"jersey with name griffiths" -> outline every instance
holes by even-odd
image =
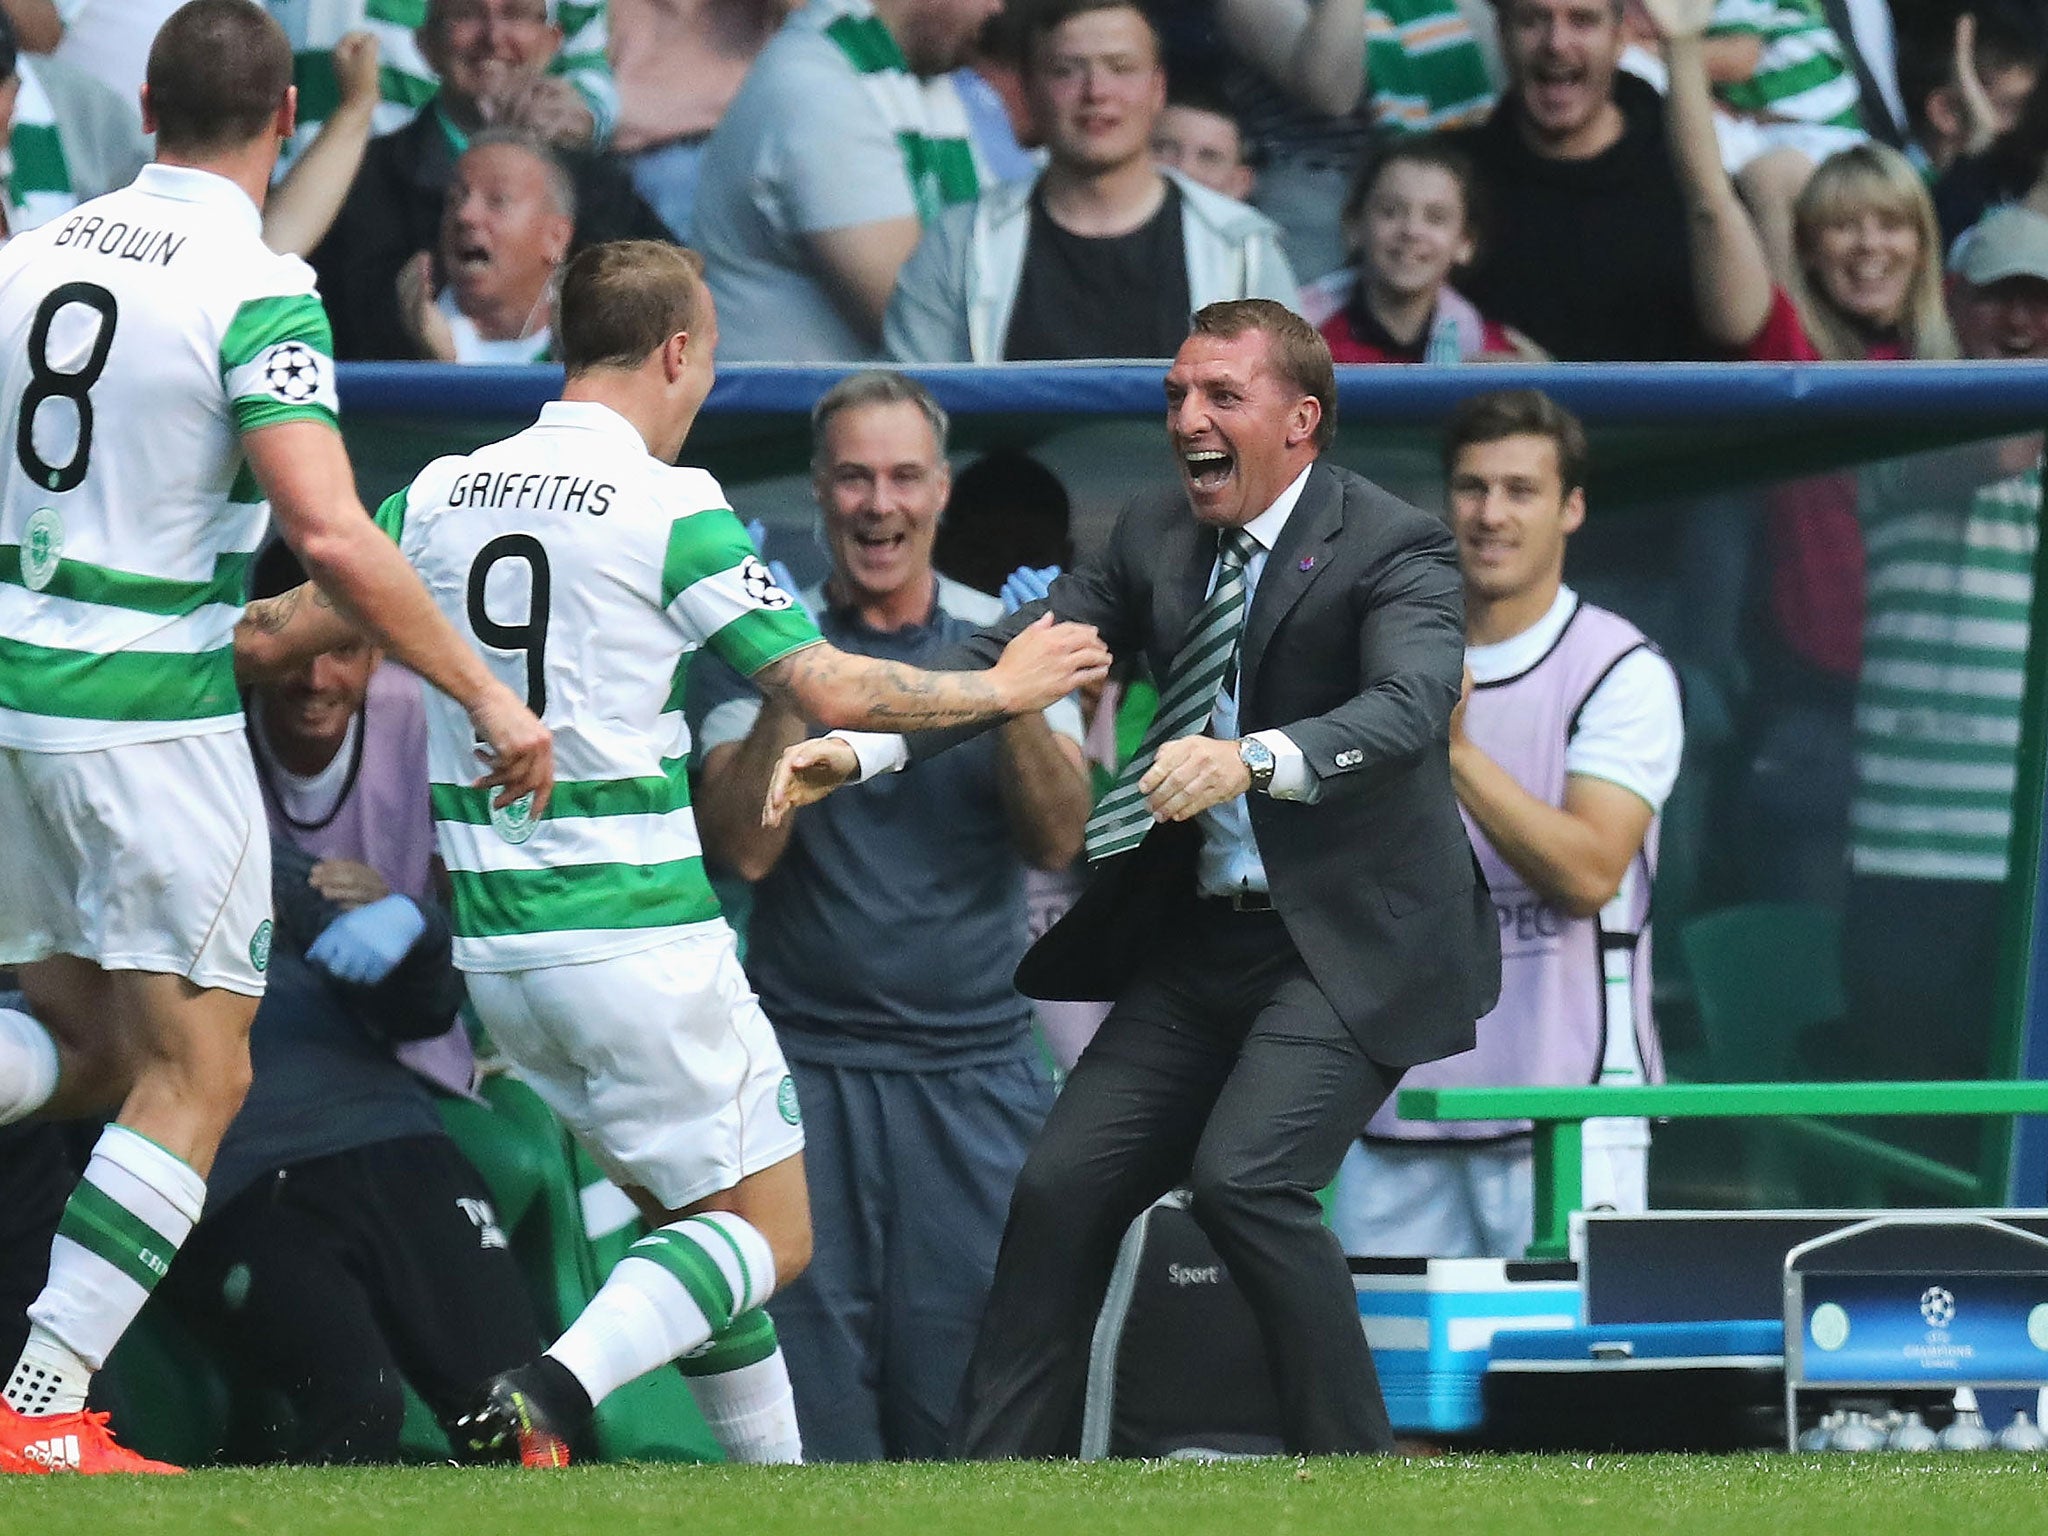
[[[525,801],[494,811],[491,792],[471,787],[481,771],[474,728],[462,708],[438,694],[429,694],[431,800],[440,850],[451,874],[455,961],[466,971],[503,971],[602,959],[654,946],[719,917],[690,807],[682,688],[690,652],[706,645],[745,676],[822,638],[808,614],[767,572],[713,476],[655,460],[630,422],[595,402],[552,402],[530,429],[469,455],[436,460],[376,514],[453,624],[553,731],[558,784],[538,821]]]
[[[44,751],[74,751],[238,729],[241,709],[233,674],[232,631],[242,611],[249,565],[268,528],[264,498],[243,457],[242,434],[305,418],[335,424],[336,402],[329,327],[307,264],[264,247],[259,210],[231,181],[200,169],[152,164],[132,183],[0,246],[0,533],[0,745]]]

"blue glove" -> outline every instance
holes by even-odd
[[[768,530],[763,520],[756,518],[745,523],[744,530],[757,554],[765,555]]]
[[[307,950],[307,960],[339,981],[368,986],[384,982],[426,930],[426,919],[412,899],[395,893],[343,915],[328,926]]]
[[[1029,603],[1046,597],[1052,584],[1063,572],[1058,565],[1041,568],[1020,567],[1007,578],[999,592],[1006,613],[1013,613]]]

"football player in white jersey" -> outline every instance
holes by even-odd
[[[788,1377],[762,1302],[806,1265],[811,1239],[796,1091],[704,875],[689,797],[681,682],[688,653],[705,644],[766,689],[788,693],[810,718],[836,725],[935,726],[1038,710],[1104,671],[1108,654],[1091,628],[1044,624],[1025,632],[990,673],[933,673],[836,650],[762,564],[714,478],[673,463],[712,383],[717,322],[695,255],[665,243],[625,242],[589,248],[564,270],[556,333],[568,376],[563,394],[528,430],[472,454],[438,460],[377,513],[444,611],[554,730],[562,778],[546,814],[499,806],[462,780],[473,737],[459,711],[430,703],[431,792],[441,852],[451,874],[456,955],[491,1038],[640,1206],[656,1230],[631,1249],[586,1311],[536,1364],[490,1382],[466,1423],[468,1450],[557,1466],[597,1401],[637,1375],[679,1358],[711,1426],[735,1460],[796,1460],[800,1449]],[[282,633],[266,633],[255,609],[240,638],[246,664],[260,669],[342,637],[332,617],[303,604]]]
[[[32,1330],[0,1403],[0,1471],[176,1471],[122,1449],[84,1404],[87,1384],[170,1263],[200,1212],[213,1155],[249,1081],[248,1029],[263,987],[271,930],[267,831],[241,725],[230,644],[268,499],[283,533],[337,604],[458,704],[495,757],[485,781],[508,801],[530,793],[542,804],[553,777],[550,733],[461,640],[360,505],[337,428],[327,323],[306,265],[262,246],[260,214],[279,142],[293,127],[292,56],[278,24],[249,0],[193,0],[167,20],[153,44],[142,105],[158,154],[134,183],[0,248],[0,556],[0,822],[8,859],[0,890],[0,964],[19,965],[30,1011],[0,1011],[0,1119],[114,1113],[57,1229],[47,1285],[28,1311]]]

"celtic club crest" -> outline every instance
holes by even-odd
[[[60,566],[64,540],[62,520],[53,508],[41,508],[28,518],[21,547],[22,580],[29,590],[40,591],[46,587]]]
[[[514,845],[523,844],[532,837],[535,827],[533,812],[533,795],[530,793],[503,807],[493,806],[490,813],[491,825],[503,840]]]

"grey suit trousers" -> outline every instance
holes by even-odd
[[[1157,1197],[1184,1182],[1192,1190],[1192,1210],[1256,1312],[1273,1371],[1287,1448],[1296,1453],[1365,1453],[1391,1449],[1390,1427],[1341,1248],[1322,1222],[1315,1193],[1332,1179],[1351,1140],[1401,1075],[1367,1057],[1310,977],[1278,917],[1204,901],[1157,946],[1077,1064],[1018,1180],[982,1325],[965,1380],[951,1449],[970,1458],[1069,1456],[1076,1452],[1091,1333],[1127,1225]]]

